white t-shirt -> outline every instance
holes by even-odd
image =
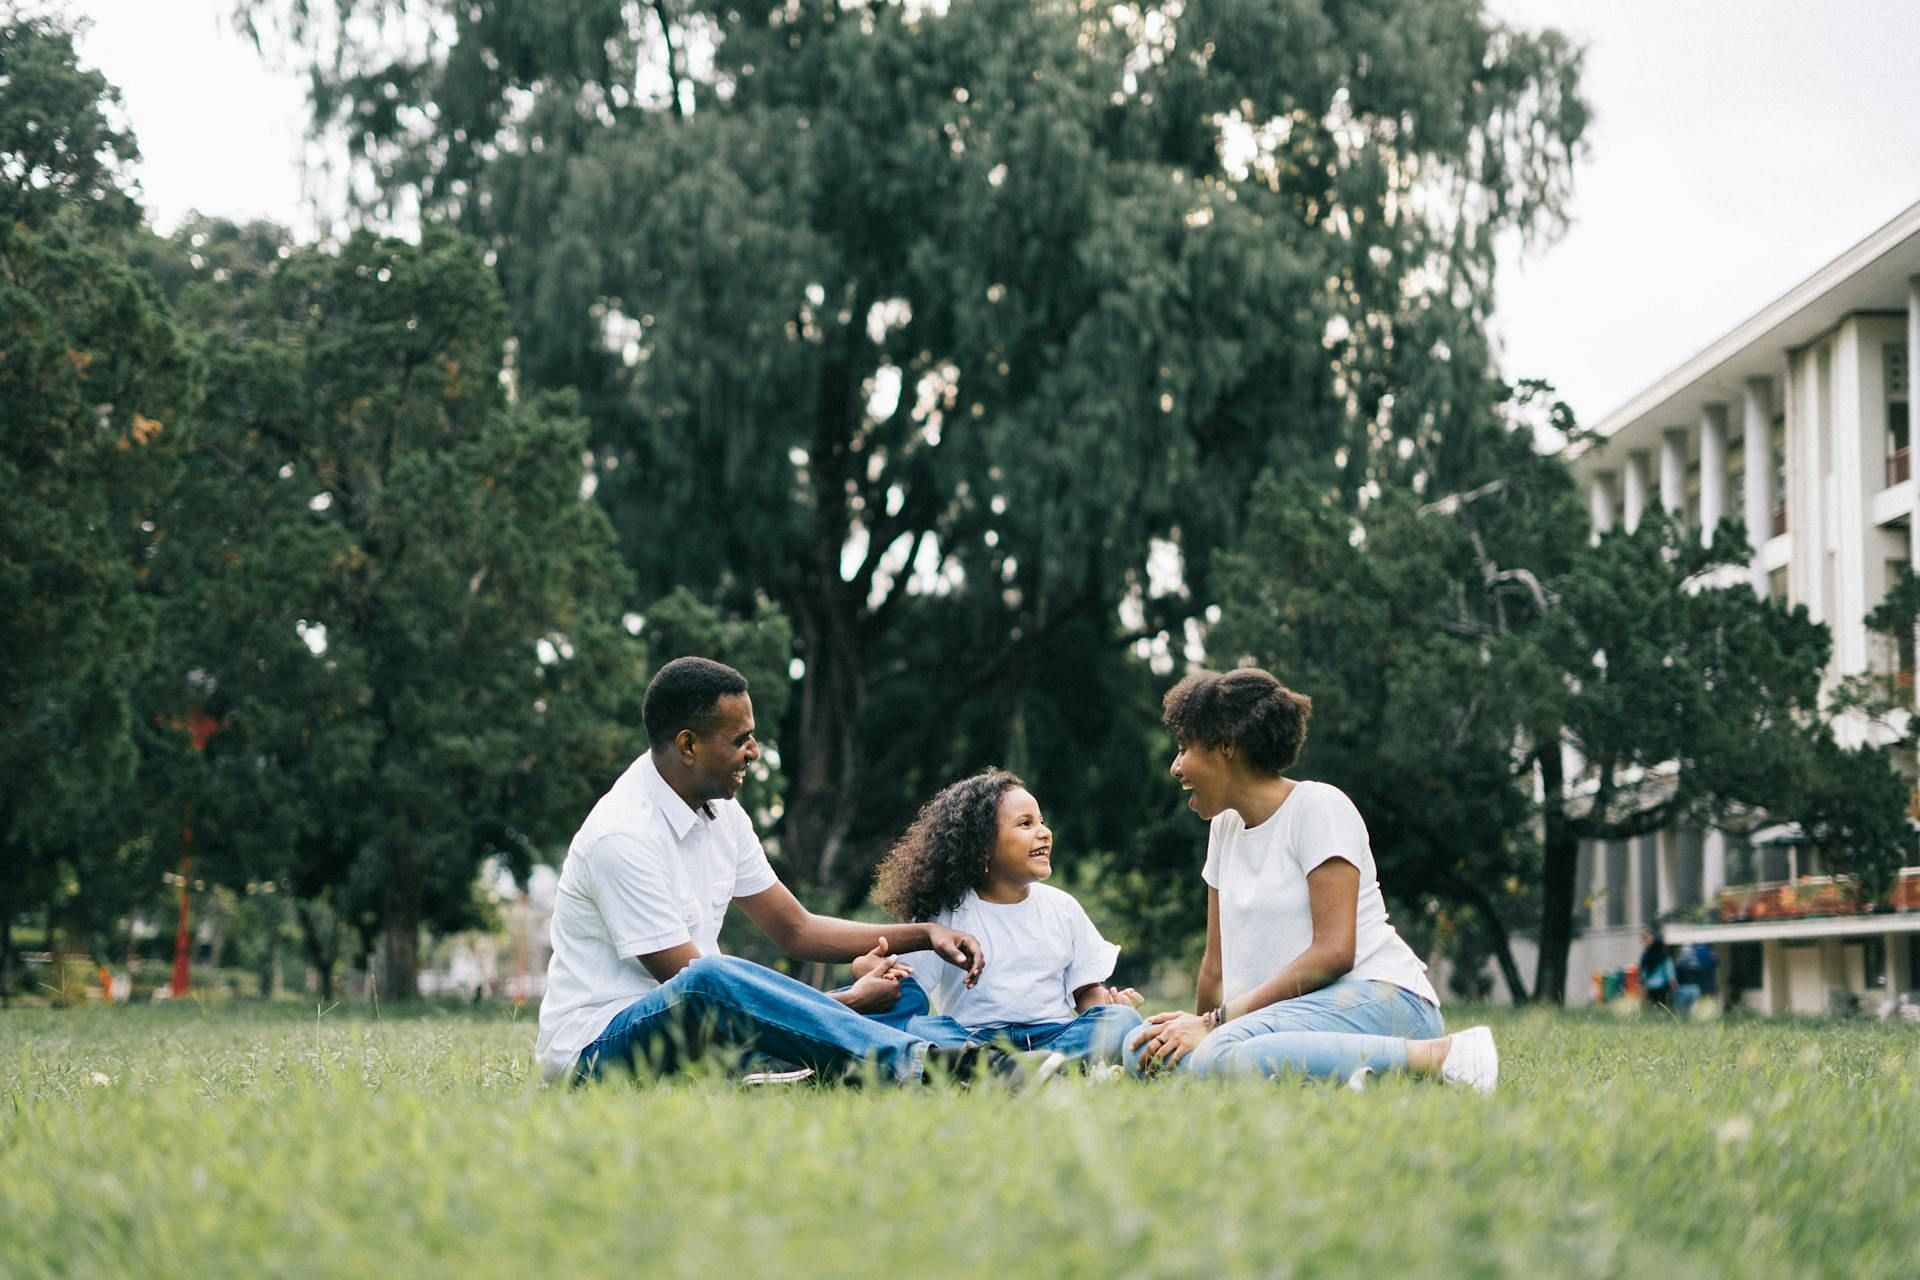
[[[1306,875],[1329,858],[1343,858],[1359,871],[1354,963],[1348,977],[1389,982],[1439,1005],[1424,965],[1389,922],[1364,821],[1350,799],[1337,788],[1320,782],[1298,781],[1280,808],[1258,827],[1249,830],[1238,813],[1230,809],[1212,819],[1203,878],[1219,895],[1224,1000],[1235,1000],[1279,973],[1311,944],[1313,933]]]
[[[746,812],[735,800],[712,800],[709,816],[688,806],[661,778],[649,752],[637,759],[595,806],[572,841],[561,871],[551,926],[552,951],[534,1055],[548,1081],[567,1073],[581,1049],[593,1042],[619,1012],[660,985],[637,957],[690,943],[703,955],[719,954],[718,935],[730,901],[769,889],[777,880]]]
[[[1077,1016],[1073,993],[1086,985],[1104,982],[1112,973],[1121,948],[1105,940],[1071,894],[1036,882],[1023,902],[1011,904],[986,903],[971,890],[957,906],[934,917],[934,923],[972,934],[980,941],[986,963],[974,988],[964,986],[965,972],[928,950],[903,956],[938,1010],[972,1029],[1071,1020]]]

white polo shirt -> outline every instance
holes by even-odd
[[[778,882],[748,815],[736,800],[714,800],[707,807],[711,816],[689,807],[661,777],[649,752],[637,759],[595,806],[571,842],[560,874],[551,926],[552,952],[534,1056],[546,1080],[565,1075],[582,1049],[595,1040],[618,1013],[660,985],[637,957],[690,943],[703,955],[719,954],[719,932],[731,899],[759,893]]]
[[[1248,829],[1237,812],[1230,809],[1212,819],[1203,879],[1218,892],[1222,951],[1224,1000],[1238,999],[1280,972],[1311,945],[1313,933],[1307,874],[1336,856],[1352,864],[1359,872],[1354,963],[1346,977],[1388,982],[1438,1005],[1439,999],[1426,975],[1426,967],[1389,922],[1364,820],[1345,792],[1325,783],[1299,780],[1279,809],[1257,828]]]

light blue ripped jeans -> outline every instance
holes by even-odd
[[[1175,1069],[1201,1077],[1292,1074],[1342,1080],[1364,1065],[1379,1073],[1402,1070],[1408,1066],[1407,1041],[1444,1036],[1444,1022],[1437,1007],[1416,994],[1386,982],[1345,978],[1317,991],[1256,1010],[1214,1029]],[[1147,1026],[1129,1037],[1124,1061],[1130,1075],[1142,1075],[1139,1046],[1154,1030]]]

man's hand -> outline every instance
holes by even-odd
[[[985,963],[984,952],[979,942],[973,935],[930,923],[927,925],[929,948],[948,962],[967,971],[965,986],[972,988],[976,983]]]
[[[1147,1037],[1142,1044],[1141,1067],[1148,1073],[1170,1070],[1202,1041],[1211,1029],[1200,1015],[1184,1012],[1166,1012],[1154,1015],[1147,1020],[1148,1025],[1157,1028],[1156,1033]]]

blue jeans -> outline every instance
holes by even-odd
[[[1445,1031],[1439,1009],[1415,994],[1389,983],[1347,978],[1305,995],[1279,1002],[1236,1018],[1211,1032],[1175,1068],[1202,1077],[1293,1074],[1342,1080],[1363,1065],[1383,1074],[1408,1067],[1407,1040],[1439,1038]],[[1129,1039],[1125,1059],[1129,1074],[1141,1075],[1139,1043],[1147,1037],[1143,1030]]]
[[[1071,1020],[971,1028],[948,1016],[931,1014],[929,997],[916,978],[902,979],[899,1000],[893,1008],[872,1017],[940,1047],[958,1047],[973,1044],[1008,1044],[1019,1050],[1043,1049],[1062,1053],[1071,1059],[1091,1063],[1119,1063],[1126,1037],[1144,1021],[1138,1011],[1126,1005],[1096,1005]]]
[[[662,1074],[701,1057],[708,1048],[724,1050],[729,1068],[737,1068],[748,1054],[762,1054],[810,1068],[823,1077],[849,1076],[870,1063],[882,1078],[900,1082],[920,1079],[929,1041],[853,1011],[814,988],[761,965],[733,957],[701,957],[615,1016],[597,1039],[582,1050],[573,1072],[576,1083],[599,1079],[610,1065],[633,1070],[641,1063]]]

